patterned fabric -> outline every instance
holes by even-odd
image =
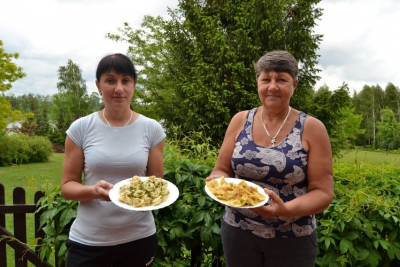
[[[282,198],[284,202],[290,201],[306,193],[307,193],[307,179],[306,175],[307,165],[307,153],[302,146],[301,142],[304,123],[308,115],[301,112],[294,126],[284,140],[276,146],[270,147],[265,147],[255,144],[252,137],[252,130],[254,117],[258,108],[250,110],[243,128],[237,139],[231,161],[236,177],[252,182],[262,187],[272,190]],[[243,229],[263,238],[274,238],[297,237],[309,235],[313,232],[316,227],[315,215],[300,217],[279,217],[263,218],[249,209],[239,209],[225,206],[224,221],[229,225]]]

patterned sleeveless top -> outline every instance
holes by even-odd
[[[272,190],[282,198],[285,203],[307,193],[307,179],[306,175],[307,163],[307,153],[301,144],[304,123],[308,115],[301,112],[292,129],[283,141],[277,145],[272,147],[265,147],[256,145],[253,140],[252,135],[252,126],[257,107],[249,111],[244,126],[237,139],[231,161],[236,177],[252,182],[262,187]],[[297,237],[309,235],[313,232],[316,227],[315,215],[299,217],[279,217],[263,218],[249,209],[226,207],[225,206],[224,221],[231,226],[243,229],[263,238],[274,238]]]

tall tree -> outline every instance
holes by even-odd
[[[388,84],[385,89],[384,104],[384,106],[392,110],[398,122],[400,122],[400,89],[391,83],[388,83]]]
[[[400,130],[399,124],[395,118],[394,114],[392,110],[388,108],[381,110],[382,118],[382,122],[381,120],[378,124],[379,134],[381,136],[384,143],[387,148],[387,152],[388,154],[390,148],[395,142],[398,138],[399,134],[399,128]]]
[[[66,66],[61,66],[58,71],[59,75],[59,82],[57,83],[58,93],[53,95],[53,101],[54,105],[51,111],[51,118],[55,125],[54,130],[50,139],[54,142],[59,144],[63,144],[66,136],[65,132],[73,121],[81,117],[86,115],[90,112],[89,107],[89,98],[87,93],[86,82],[82,77],[82,72],[78,65],[69,59]]]
[[[376,128],[377,122],[380,118],[380,112],[384,107],[384,92],[379,85],[375,86],[371,86],[365,85],[359,93],[355,95],[353,100],[355,104],[356,108],[355,113],[362,115],[363,119],[361,124],[361,128],[365,129],[364,137],[366,144],[371,145],[376,148],[377,144],[377,126]]]
[[[341,150],[348,148],[355,136],[353,135],[363,133],[363,130],[360,130],[360,125],[362,118],[360,115],[355,115],[353,105],[347,84],[343,84],[342,86],[332,92],[326,85],[321,87],[315,94],[313,100],[313,104],[310,109],[309,114],[312,115],[322,121],[326,126],[331,142],[333,156],[341,156]]]
[[[78,65],[69,59],[66,66],[61,66],[58,71],[59,75],[59,82],[57,83],[58,93],[65,93],[70,95],[72,101],[71,112],[73,113],[74,119],[84,116],[88,114],[89,100],[87,91],[86,82],[82,77],[82,72]]]
[[[254,71],[253,67],[256,60],[268,51],[279,49],[284,49],[294,54],[300,63],[300,84],[292,101],[292,106],[307,111],[311,100],[312,88],[316,81],[318,71],[316,67],[318,57],[316,53],[322,36],[314,33],[313,29],[323,12],[315,6],[320,0],[284,0],[280,1],[264,0],[208,0],[204,1],[194,0],[180,0],[178,9],[170,12],[171,19],[167,20],[160,18],[146,17],[140,30],[132,30],[127,23],[119,34],[109,34],[109,38],[130,43],[129,53],[135,63],[140,66],[140,74],[147,80],[142,89],[152,93],[146,94],[155,105],[167,128],[175,124],[180,125],[185,132],[198,130],[200,125],[208,126],[207,134],[215,141],[221,141],[229,121],[236,112],[259,105]]]

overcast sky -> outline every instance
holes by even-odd
[[[7,53],[20,53],[20,59],[13,61],[23,68],[27,76],[13,83],[12,89],[6,92],[18,95],[31,93],[35,94],[50,95],[57,93],[58,68],[67,64],[68,58],[80,66],[83,78],[87,83],[88,92],[97,91],[95,85],[95,71],[98,61],[105,55],[118,52],[126,53],[128,45],[105,39],[106,33],[118,33],[117,28],[122,27],[124,22],[128,22],[132,28],[139,28],[144,15],[167,16],[167,7],[176,8],[179,0],[148,0],[144,1],[122,0],[11,0],[0,0],[1,11],[0,22],[0,38]],[[319,6],[324,9],[324,14],[314,32],[325,35],[318,51],[319,56],[320,80],[317,84],[317,88],[325,83],[332,90],[338,88],[344,82],[348,84],[351,91],[355,90],[360,91],[364,85],[379,85],[384,89],[389,81],[400,87],[400,72],[398,67],[400,60],[400,34],[397,29],[400,24],[400,2],[396,0],[322,0]]]

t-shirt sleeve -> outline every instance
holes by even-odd
[[[72,123],[66,132],[66,133],[71,139],[78,147],[83,148],[83,143],[82,130],[82,119],[78,119]]]
[[[150,144],[150,148],[152,148],[159,144],[166,136],[165,132],[160,123],[153,119],[151,119],[151,124],[149,136],[150,136],[149,140]]]

